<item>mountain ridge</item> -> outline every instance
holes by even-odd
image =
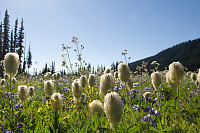
[[[170,64],[175,61],[178,61],[182,63],[184,67],[191,71],[196,71],[199,67],[200,69],[200,38],[196,38],[198,39],[190,40],[186,41],[175,45],[164,50],[154,55],[137,61],[130,63],[129,64],[130,70],[132,71],[136,71],[136,67],[139,66],[141,66],[142,62],[143,61],[148,62],[147,68],[148,70],[153,69],[153,66],[151,66],[151,62],[154,61],[156,61],[161,64],[160,65],[158,69],[159,70],[161,71],[166,69],[169,65]]]

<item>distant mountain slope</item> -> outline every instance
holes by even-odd
[[[159,63],[160,63],[159,70],[163,70],[166,68],[168,69],[169,64],[170,64],[175,61],[180,61],[183,65],[185,67],[189,70],[192,71],[194,71],[200,68],[200,38],[196,39],[191,41],[191,40],[179,44],[165,50],[164,50],[153,56],[139,60],[135,62],[130,63],[129,66],[131,70],[132,71],[136,71],[136,67],[139,66],[141,66],[142,62],[143,61],[148,62],[147,68],[148,70],[152,69],[151,62],[155,60],[156,61]]]

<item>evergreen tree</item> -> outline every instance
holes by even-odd
[[[10,52],[15,52],[13,39],[13,30],[11,31],[10,42]]]
[[[18,36],[17,33],[18,28],[17,30],[18,26],[18,19],[16,19],[15,22],[14,35],[14,50],[15,48],[16,49]],[[15,50],[15,51],[16,51],[16,50]]]
[[[32,56],[30,48],[30,46],[29,44],[29,48],[27,56],[27,62],[28,72],[29,74],[29,69],[32,65]]]
[[[51,71],[52,74],[55,73],[55,61],[53,62],[52,60]]]
[[[22,18],[21,25],[21,26],[19,30],[18,38],[17,47],[16,45],[17,52],[19,56],[20,63],[19,68],[19,73],[23,72],[22,71],[21,64],[22,60],[21,60],[23,52],[23,46],[24,48],[23,44],[24,40],[23,42],[24,36],[24,31],[23,20]]]
[[[3,46],[2,39],[2,22],[0,25],[0,61],[3,60],[3,55],[2,50]]]
[[[5,54],[8,52],[9,52],[9,28],[10,30],[9,17],[8,12],[6,9],[5,14],[3,28],[3,52],[2,50],[3,53],[2,54],[4,59]]]

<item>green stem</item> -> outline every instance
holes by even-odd
[[[179,100],[179,84],[178,86],[178,129],[179,127],[179,123],[180,115],[179,111],[180,113],[180,108],[179,105],[180,107],[179,103],[180,105]]]

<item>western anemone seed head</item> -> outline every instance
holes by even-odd
[[[83,74],[80,78],[80,81],[83,88],[85,88],[87,85],[87,77],[84,75]]]
[[[113,73],[115,74],[114,75],[115,79],[119,78],[118,77],[118,71],[117,71]]]
[[[99,119],[103,114],[103,110],[104,111],[102,103],[98,100],[94,100],[90,103],[89,107],[89,111],[91,115],[94,115],[97,111],[98,114],[97,115]]]
[[[120,63],[118,66],[118,75],[121,81],[126,82],[127,82],[130,76],[130,70],[128,64],[124,63]]]
[[[85,100],[86,102],[86,94],[84,93],[83,92],[80,98],[80,102],[82,105]],[[76,100],[74,101],[76,102]],[[75,99],[76,99],[76,98],[75,97]],[[76,104],[77,104],[78,103],[76,103]]]
[[[111,69],[110,68],[106,68],[104,72],[104,74],[109,73],[111,73]]]
[[[34,87],[33,86],[29,86],[28,89],[29,96],[31,96],[31,97],[35,94]]]
[[[159,72],[154,72],[151,74],[151,78],[153,86],[155,90],[158,90],[161,83],[161,73]]]
[[[48,80],[44,82],[44,91],[45,91],[47,96],[51,96],[54,92],[54,84],[52,80]]]
[[[1,84],[2,86],[5,85],[6,80],[5,79],[1,79]]]
[[[56,75],[56,80],[58,80],[62,77],[61,76],[60,72],[57,72]]]
[[[122,110],[123,104],[122,106],[121,98],[118,93],[114,92],[110,92],[112,93],[107,93],[104,99],[104,107],[105,113],[111,125],[111,128],[116,128],[122,116]]]
[[[132,76],[130,76],[127,82],[127,87],[129,91],[130,91],[133,86],[133,80]]]
[[[75,98],[80,98],[82,94],[82,87],[81,83],[79,79],[75,79],[72,84],[72,92]]]
[[[13,78],[11,79],[13,84],[16,84],[17,81],[16,78]]]
[[[183,65],[179,62],[174,62],[170,64],[169,67],[170,77],[172,82],[176,84],[179,84],[183,78],[184,74],[184,69]]]
[[[53,96],[52,94],[51,99],[57,100],[52,102],[54,103],[52,104],[53,106],[53,110],[56,112],[60,111],[62,108],[62,98],[60,93],[53,93]]]
[[[10,78],[10,76],[6,73],[4,73],[4,78],[5,80],[9,80]]]
[[[103,74],[101,77],[100,82],[100,90],[99,94],[102,99],[104,99],[104,97],[107,93],[109,89],[110,90],[112,91],[114,89],[115,81],[115,80],[112,74],[110,73],[105,73],[107,74]]]
[[[17,74],[19,65],[19,58],[18,54],[14,53],[8,53],[5,55],[4,62],[4,67],[5,73],[9,74],[11,76],[15,76]]]
[[[150,92],[145,92],[143,95],[143,96],[145,99],[149,98],[150,94]]]
[[[171,81],[170,74],[168,71],[166,74],[166,82],[168,83],[169,87],[173,88],[171,89],[176,88],[176,84]]]
[[[95,83],[95,78],[97,77],[93,74],[90,74],[89,77],[88,82],[91,88],[92,87],[93,87]]]
[[[24,102],[26,99],[28,95],[28,90],[26,85],[22,85],[18,86],[18,96],[20,99],[20,100]]]
[[[194,83],[197,79],[197,74],[195,73],[191,73],[191,78]]]

